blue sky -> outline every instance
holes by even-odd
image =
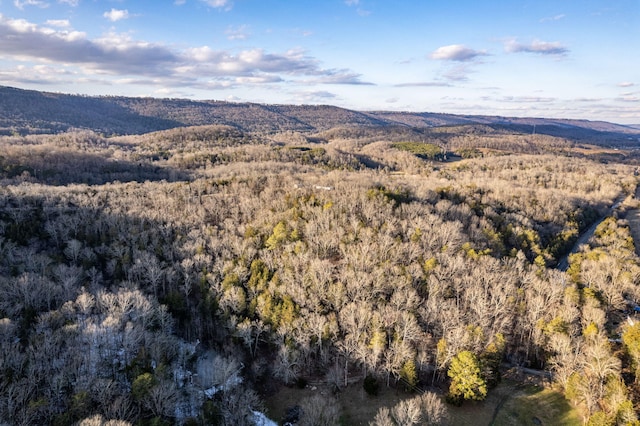
[[[603,120],[626,124],[640,124],[640,0],[492,0],[488,1],[392,0],[53,0],[0,0],[0,85],[39,90],[94,95],[143,96],[298,104],[330,104],[358,110],[394,110]]]

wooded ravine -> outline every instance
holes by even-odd
[[[456,412],[489,396],[506,372],[525,368],[551,374],[546,386],[563,394],[585,423],[594,424],[639,424],[640,320],[634,310],[640,303],[640,263],[626,214],[637,209],[637,133],[614,137],[594,129],[576,136],[487,123],[419,126],[373,122],[321,128],[247,130],[237,124],[211,122],[150,132],[103,132],[98,128],[70,129],[50,134],[15,132],[0,139],[0,425],[63,425],[268,424],[270,400],[282,389],[313,387],[317,393],[289,402],[298,425],[370,424],[375,425],[456,424]],[[358,386],[375,410],[368,418],[354,416],[341,400],[343,391]],[[555,267],[589,226],[606,215],[617,200],[625,201],[598,226],[592,238],[570,257],[566,273]],[[396,391],[400,401],[386,407],[374,394],[388,388]]]

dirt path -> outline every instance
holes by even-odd
[[[513,387],[510,393],[507,394],[502,397],[499,402],[494,409],[491,420],[488,426],[494,426],[499,415],[505,404],[513,398],[517,398],[524,394],[523,390],[523,384],[518,384]]]
[[[503,396],[495,408],[493,412],[493,413],[489,426],[493,426],[494,425],[500,411],[509,398],[513,396],[513,394],[510,394]]]

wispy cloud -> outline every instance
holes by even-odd
[[[518,53],[522,52],[529,53],[533,53],[545,55],[563,56],[569,53],[569,49],[561,44],[560,42],[549,42],[538,40],[534,40],[530,43],[526,44],[518,42],[516,39],[510,39],[505,42],[504,47],[508,53]]]
[[[345,0],[345,4],[348,6],[352,7],[356,7],[356,11],[359,15],[364,17],[367,16],[371,15],[372,11],[363,8],[362,5],[363,3],[359,0]]]
[[[335,94],[327,91],[306,91],[304,92],[299,92],[295,93],[295,97],[299,102],[306,103],[312,103],[325,102],[339,97]]]
[[[449,68],[443,73],[443,77],[450,81],[460,82],[469,81],[469,74],[473,72],[474,63],[461,63],[456,65]]]
[[[540,19],[540,23],[543,23],[553,21],[557,21],[565,18],[567,16],[564,14],[557,14],[557,15],[546,17]]]
[[[14,0],[14,6],[23,11],[25,6],[35,6],[41,8],[47,8],[51,5],[46,1],[38,0]]]
[[[79,0],[58,0],[59,3],[64,4],[68,4],[69,6],[76,7],[79,5]]]
[[[366,82],[361,80],[361,74],[354,73],[344,69],[325,70],[320,77],[304,81],[308,84],[325,84],[348,85],[374,85],[372,82]]]
[[[461,61],[470,61],[478,57],[487,55],[486,51],[478,51],[459,44],[454,44],[440,47],[431,53],[430,58],[438,60]]]
[[[67,28],[71,26],[69,20],[48,20],[45,22],[47,26],[48,25],[55,27],[63,28]]]
[[[299,28],[294,28],[290,30],[290,33],[297,37],[301,36],[302,37],[308,37],[314,34],[314,32],[313,31]]]
[[[128,10],[125,9],[123,10],[112,8],[110,11],[104,12],[103,17],[104,17],[113,22],[115,22],[121,20],[128,19],[130,16]]]
[[[231,0],[200,0],[204,3],[214,8],[229,10],[231,9],[233,4]]]
[[[640,102],[640,96],[637,95],[639,94],[626,94],[624,95],[619,97],[615,99],[616,101],[625,102],[631,102],[636,103]]]
[[[403,83],[395,84],[394,87],[450,87],[451,85],[450,83],[442,82],[406,82],[408,83]]]
[[[245,40],[250,37],[249,27],[246,25],[242,25],[237,27],[229,26],[225,31],[228,40]]]
[[[251,76],[241,77],[237,77],[235,80],[236,83],[241,84],[251,84],[255,85],[273,83],[278,83],[284,81],[281,77],[274,75],[253,75]]]
[[[548,97],[526,96],[506,96],[501,99],[502,102],[525,103],[547,103],[556,101],[557,99],[552,97]]]
[[[621,82],[616,86],[625,88],[628,87],[633,87],[635,84],[632,82],[624,81],[626,82]]]

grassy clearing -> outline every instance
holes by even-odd
[[[550,425],[559,425],[578,426],[582,424],[581,418],[579,414],[569,403],[560,392],[550,388],[546,388],[530,385],[516,390],[504,403],[501,407],[492,425],[495,426],[503,426],[518,425],[527,426]]]
[[[471,426],[490,425],[495,411],[502,401],[509,397],[513,390],[512,386],[506,386],[504,383],[489,391],[487,398],[483,401],[479,402],[468,401],[464,403],[459,407],[448,405],[450,420],[449,424],[459,426]]]
[[[366,394],[361,383],[355,383],[343,389],[335,397],[341,409],[343,425],[366,426],[372,421],[379,408],[384,406],[392,407],[402,399],[413,396],[402,390],[381,386],[378,396],[372,397]],[[269,417],[275,421],[280,421],[285,414],[287,409],[298,404],[304,399],[316,393],[321,393],[326,396],[334,396],[329,387],[319,386],[315,389],[311,387],[301,388],[281,386],[278,391],[266,397],[266,403]]]
[[[460,408],[448,405],[450,417],[449,424],[459,426],[477,426],[481,425],[504,426],[521,425],[525,426],[554,425],[582,425],[579,413],[569,404],[561,393],[552,389],[532,384],[524,385],[505,379],[498,387],[490,391],[486,400],[481,402],[465,402]],[[379,396],[371,397],[362,389],[362,382],[348,386],[335,396],[335,402],[340,406],[342,414],[342,425],[367,426],[372,421],[380,407],[392,407],[401,400],[414,396],[400,389],[381,387]],[[282,386],[277,391],[265,396],[269,418],[279,422],[286,413],[287,408],[297,405],[305,398],[319,392],[329,396],[333,395],[329,389],[323,386],[302,389]]]
[[[400,150],[407,151],[421,158],[432,160],[437,159],[442,159],[444,154],[443,149],[437,145],[429,143],[409,142],[398,142],[392,144],[393,147]]]

